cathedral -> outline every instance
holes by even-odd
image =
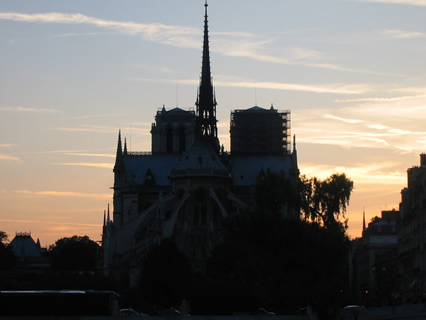
[[[102,242],[103,254],[103,268],[106,274],[114,276],[125,273],[131,286],[136,283],[143,259],[150,248],[167,238],[172,238],[181,252],[188,256],[193,267],[201,269],[210,252],[222,239],[222,227],[224,219],[231,215],[242,214],[253,205],[254,184],[269,172],[284,173],[286,177],[296,179],[299,174],[295,141],[291,151],[290,124],[290,111],[278,111],[272,105],[268,110],[257,106],[243,110],[236,110],[231,113],[231,151],[226,153],[219,143],[216,114],[217,103],[211,75],[207,11],[207,2],[205,8],[201,76],[194,109],[185,110],[178,108],[167,110],[164,106],[158,110],[151,128],[152,145],[151,152],[128,152],[126,141],[119,132],[114,170],[113,201],[112,217],[109,208],[104,214]]]

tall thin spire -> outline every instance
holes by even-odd
[[[119,131],[118,139],[117,150],[117,155],[116,153],[117,157],[118,157],[122,155],[122,149],[121,134],[121,128]]]
[[[217,150],[219,149],[219,142],[217,137],[216,100],[211,77],[210,58],[208,31],[208,20],[207,9],[208,5],[206,0],[205,4],[204,27],[202,63],[200,82],[196,104],[197,110],[199,131],[203,136],[207,136]]]
[[[364,235],[366,229],[365,214],[365,209],[363,209],[363,222],[362,235]]]
[[[119,130],[117,147],[116,158],[114,169],[114,171],[120,167],[122,166],[123,160],[123,154],[121,136],[121,130]]]

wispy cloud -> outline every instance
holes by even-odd
[[[98,118],[115,117],[127,115],[123,113],[118,113],[116,114],[102,114],[84,115],[80,116],[72,117],[72,119],[87,119]]]
[[[394,98],[368,98],[351,100],[352,104],[341,108],[337,107],[326,109],[294,110],[292,118],[292,131],[298,135],[297,142],[340,146],[344,148],[357,148],[386,149],[401,152],[410,152],[417,153],[426,151],[426,131],[422,125],[426,118],[426,96],[409,97],[405,96]]]
[[[51,163],[51,165],[55,165],[70,166],[77,166],[90,167],[94,167],[111,169],[114,167],[114,163],[86,163],[88,162],[82,163],[78,162],[74,163],[72,162],[68,162],[66,163]]]
[[[71,152],[64,152],[64,154],[69,155],[78,156],[95,157],[103,157],[114,158],[117,157],[113,154],[105,154],[89,153]]]
[[[82,198],[103,199],[110,199],[112,194],[85,193],[78,192],[64,191],[54,191],[50,190],[42,191],[20,190],[15,190],[11,192],[13,192],[17,194],[20,194],[30,196],[35,196],[68,197]]]
[[[396,30],[385,30],[384,29],[383,34],[392,38],[401,39],[424,38],[426,35],[426,34],[421,32],[412,31]]]
[[[74,127],[59,127],[49,128],[52,130],[64,131],[75,132],[85,132],[106,133],[117,133],[117,129],[115,128],[105,126],[85,125],[80,125],[82,126]]]
[[[0,105],[0,111],[15,112],[29,112],[52,113],[59,112],[58,110],[43,108],[24,107],[18,106],[13,107],[9,106],[1,107]]]
[[[383,3],[394,4],[409,5],[422,6],[426,6],[426,0],[357,0],[360,2],[370,2]]]
[[[99,227],[99,224],[80,223],[59,221],[61,222],[56,221],[42,220],[44,221],[36,220],[27,220],[7,219],[0,219],[0,222],[11,222],[20,223],[39,224],[59,225],[82,226],[97,227]]]
[[[426,95],[417,95],[413,96],[407,96],[393,97],[381,98],[377,97],[373,97],[354,99],[338,99],[334,101],[336,102],[365,102],[369,101],[376,102],[381,102],[398,101],[420,99],[426,98]]]
[[[5,154],[0,154],[0,161],[15,162],[22,162],[22,160],[18,157]]]
[[[406,172],[397,170],[398,163],[388,162],[382,162],[380,163],[368,163],[360,164],[357,166],[343,166],[321,165],[310,163],[300,163],[299,166],[301,173],[309,177],[315,176],[324,179],[335,173],[340,173],[344,172],[349,178],[353,179],[355,183],[355,188],[357,183],[368,184],[385,184],[404,185],[406,182]]]
[[[224,80],[215,80],[213,84],[217,87],[229,87],[252,88],[257,88],[288,91],[297,91],[319,93],[348,94],[360,94],[370,92],[371,88],[364,84],[344,84],[340,83],[332,84],[299,84],[279,82],[259,82],[239,80],[228,81]],[[132,79],[136,81],[153,82],[176,82],[176,80],[164,79],[136,78]],[[189,79],[178,80],[180,84],[189,85],[197,85],[199,80]],[[337,100],[344,102],[345,100]],[[220,79],[220,76],[216,77]]]
[[[141,23],[106,20],[81,14],[69,14],[53,12],[49,13],[31,14],[26,14],[14,12],[0,12],[0,20],[6,20],[37,23],[85,24],[108,29],[125,34],[140,37],[144,40],[177,47],[194,48],[199,49],[201,29],[191,27],[167,25],[158,23],[145,24]],[[274,38],[269,38],[264,35],[258,35],[245,32],[214,32],[209,34],[215,38],[215,45],[211,50],[226,56],[241,57],[245,57],[260,61],[280,64],[299,65],[309,67],[331,69],[331,70],[362,73],[375,73],[368,70],[354,69],[343,67],[335,64],[320,62],[317,58],[322,58],[320,53],[316,51],[303,48],[290,48],[287,52],[276,55],[266,54],[265,46],[271,48]],[[75,35],[75,33],[68,33],[67,35]]]
[[[365,122],[363,120],[353,119],[346,119],[329,114],[328,114],[324,116],[325,118],[337,120],[342,121],[346,123],[355,124],[361,123]]]

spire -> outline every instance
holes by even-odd
[[[365,208],[363,211],[363,224],[362,235],[364,235],[366,229],[365,216]]]
[[[118,159],[119,156],[122,156],[122,149],[121,134],[121,130],[120,128],[118,137],[117,152],[116,154]]]
[[[110,221],[110,206],[108,202],[107,216],[107,223],[111,222]]]
[[[123,154],[126,155],[127,155],[127,142],[125,137],[124,144],[124,149]]]
[[[208,5],[206,0],[205,4],[204,29],[203,45],[201,74],[200,81],[196,103],[198,118],[198,129],[201,134],[208,137],[217,151],[219,148],[219,142],[217,136],[216,103],[215,93],[213,88],[211,75],[209,46],[208,29],[208,20],[207,9]]]
[[[104,210],[103,225],[104,226],[106,226],[106,210]]]
[[[123,162],[123,155],[121,137],[121,130],[119,130],[118,141],[117,145],[116,160],[115,164],[114,171],[122,166]]]

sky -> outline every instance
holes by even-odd
[[[17,232],[28,232],[45,247],[64,237],[88,235],[92,240],[100,241],[104,211],[112,201],[113,168],[119,129],[127,140],[129,151],[151,151],[150,128],[157,110],[162,107],[187,109],[194,108],[200,75],[204,5],[204,0],[101,0],[40,0],[0,1],[0,230],[7,232],[11,241]],[[367,222],[385,210],[398,209],[401,189],[407,186],[407,169],[420,164],[419,154],[426,151],[426,23],[426,0],[304,0],[294,1],[272,0],[210,0],[208,10],[212,76],[216,91],[219,140],[229,150],[230,111],[255,106],[291,111],[291,134],[296,136],[300,174],[323,179],[335,173],[345,173],[355,184],[346,216],[349,220],[348,234],[353,238],[361,236],[363,211]]]

